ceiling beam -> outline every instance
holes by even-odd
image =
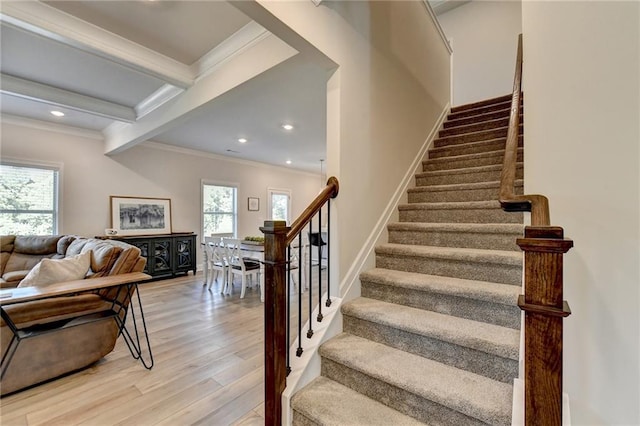
[[[97,98],[79,94],[55,87],[20,78],[5,74],[0,74],[1,85],[0,92],[14,96],[41,102],[82,112],[115,120],[130,123],[136,121],[136,113],[134,109],[129,107],[102,100]]]
[[[254,21],[251,21],[212,49],[191,65],[191,69],[194,76],[196,76],[196,80],[203,77],[210,72],[214,71],[217,67],[227,59],[238,53],[244,49],[253,45],[270,35],[270,32]]]
[[[306,58],[318,66],[326,70],[331,70],[337,68],[337,64],[309,41],[303,37],[290,27],[275,16],[258,1],[236,0],[229,0],[230,4],[252,19],[257,23],[295,49]],[[313,1],[317,7],[320,2]]]
[[[192,85],[195,77],[190,67],[138,44],[75,17],[43,3],[36,1],[16,1],[14,2],[3,2],[0,17],[1,21],[13,26],[65,44],[78,49],[104,58],[129,68],[162,80],[167,83],[184,89]]]
[[[187,120],[190,114],[224,93],[280,63],[296,55],[297,51],[273,35],[269,35],[265,38],[260,37],[251,45],[237,51],[218,65],[210,72],[198,79],[192,86],[179,96],[160,106],[143,117],[139,118],[137,122],[125,125],[118,123],[104,130],[105,140],[105,154],[112,155],[121,152],[153,137]]]

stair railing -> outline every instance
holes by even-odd
[[[323,320],[321,299],[323,295],[322,272],[323,250],[327,252],[326,295],[325,306],[331,306],[330,275],[330,200],[338,195],[340,185],[336,177],[329,177],[326,186],[289,228],[284,221],[265,221],[264,226],[260,228],[265,237],[264,253],[265,275],[264,281],[265,371],[265,425],[280,425],[282,420],[282,394],[286,386],[286,377],[290,371],[289,347],[290,343],[291,287],[292,270],[296,267],[298,272],[297,316],[298,346],[295,354],[300,357],[303,353],[302,314],[303,301],[302,286],[303,262],[308,261],[308,319],[309,327],[306,334],[307,338],[311,338],[313,334],[313,288],[312,283],[313,265],[312,244],[311,237],[315,235],[317,248],[318,300],[318,322]],[[322,237],[322,210],[325,205],[327,218],[327,242]],[[302,239],[304,231],[308,230],[309,241],[305,244]],[[303,256],[303,245],[308,246],[308,256]],[[317,225],[314,230],[314,220],[317,216]],[[297,265],[293,264],[293,258],[297,259]]]
[[[517,243],[524,252],[524,295],[519,296],[518,305],[525,313],[524,331],[525,335],[524,351],[525,425],[562,425],[562,348],[563,318],[571,314],[567,301],[563,301],[563,256],[573,245],[573,240],[565,239],[563,228],[550,225],[549,204],[547,197],[538,194],[526,195],[515,195],[514,185],[516,176],[522,95],[521,89],[523,56],[522,49],[522,33],[518,39],[518,47],[510,116],[501,180],[499,200],[503,210],[510,212],[531,212],[531,226],[525,227],[524,238],[517,239]]]

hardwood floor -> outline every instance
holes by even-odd
[[[202,285],[203,277],[198,275],[148,283],[141,286],[140,290],[154,355],[155,365],[151,371],[144,369],[140,363],[132,358],[122,338],[118,340],[115,350],[96,364],[84,370],[0,399],[0,418],[2,425],[190,425],[264,425],[263,384],[263,308],[257,288],[248,289],[245,299],[240,299],[237,284],[232,295],[221,295],[217,283],[210,292]]]

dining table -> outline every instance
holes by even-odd
[[[246,256],[242,257],[250,258],[259,262],[261,266],[260,277],[260,285],[262,286],[264,282],[264,244],[250,241],[241,240],[240,249]],[[203,247],[203,252],[204,260],[203,264],[207,265],[209,260],[207,252],[204,247],[207,243],[202,242],[201,245]],[[209,270],[205,266],[204,271],[204,280],[206,284],[209,279]]]

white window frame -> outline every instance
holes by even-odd
[[[41,169],[52,170],[56,172],[54,177],[53,200],[53,231],[52,235],[61,235],[63,231],[62,228],[62,205],[60,201],[62,198],[63,174],[63,163],[47,162],[43,162],[25,159],[15,158],[3,158],[0,162],[0,164],[10,166],[17,167]],[[42,211],[47,213],[50,211]]]
[[[276,188],[272,188],[268,187],[267,190],[267,204],[268,220],[273,220],[272,213],[272,196],[275,194],[282,195],[286,195],[288,198],[288,207],[286,223],[289,225],[291,224],[292,208],[292,198],[290,189]]]
[[[200,212],[201,226],[201,233],[203,243],[204,241],[204,237],[208,237],[211,235],[205,235],[205,231],[204,226],[205,226],[204,215],[205,215],[204,208],[204,192],[205,186],[212,186],[229,187],[234,189],[233,212],[233,233],[233,238],[237,238],[238,214],[238,190],[239,185],[237,183],[218,181],[208,180],[202,179],[201,182],[200,198],[201,200]],[[225,236],[229,236],[226,233]]]

